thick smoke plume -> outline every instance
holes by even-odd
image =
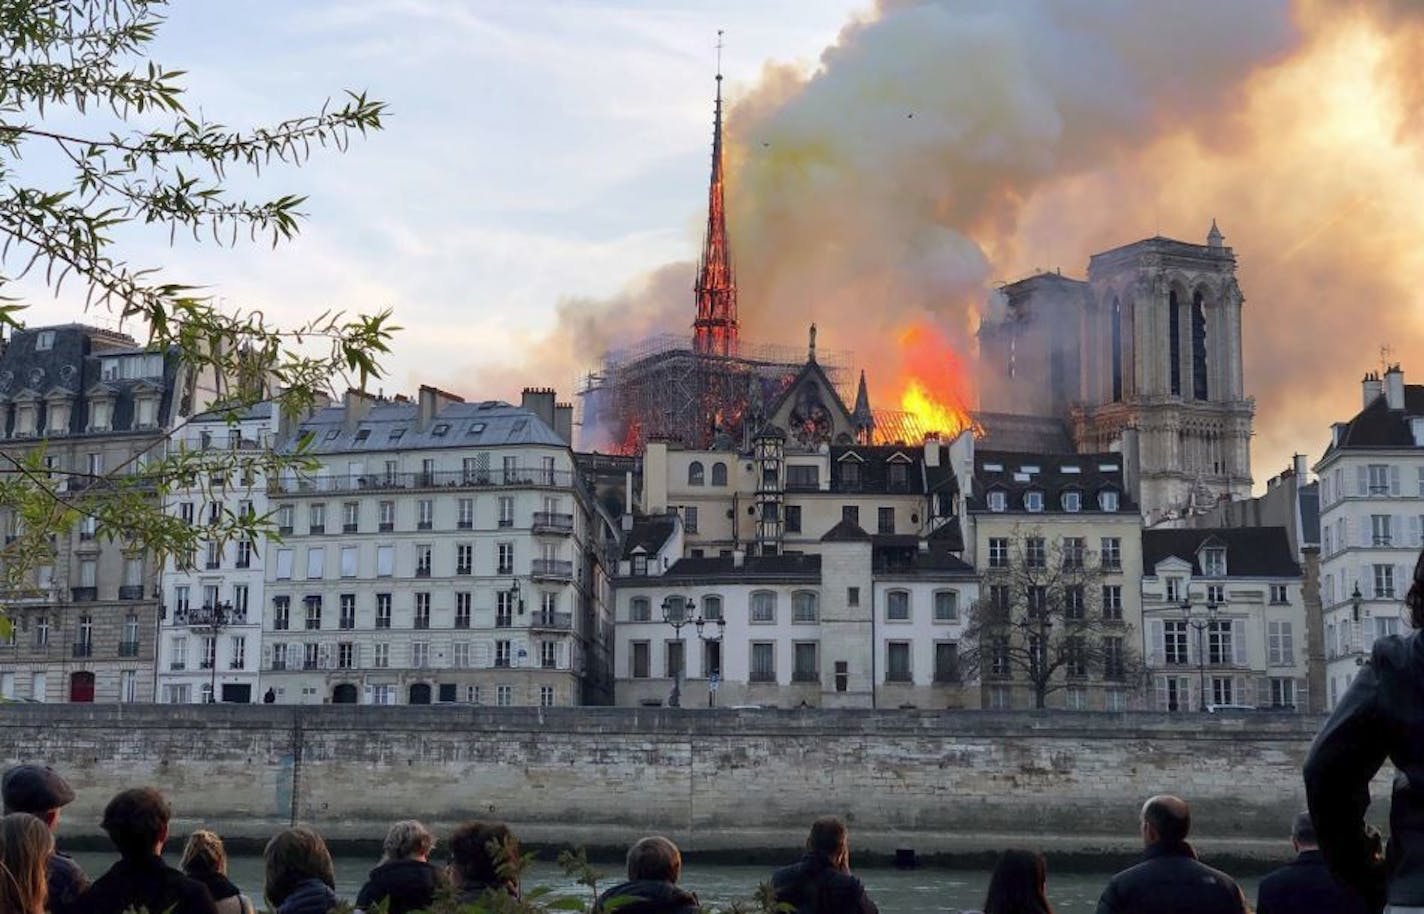
[[[1016,3],[884,0],[874,14],[848,24],[811,73],[769,63],[757,85],[737,95],[729,114],[731,234],[737,259],[744,338],[799,343],[814,320],[827,348],[853,349],[870,371],[872,405],[894,408],[907,382],[898,349],[904,328],[928,321],[964,354],[973,355],[973,335],[992,284],[1053,266],[1080,277],[1092,252],[1159,233],[1200,243],[1214,216],[1238,252],[1245,295],[1247,388],[1258,400],[1257,478],[1279,469],[1292,449],[1318,454],[1329,421],[1349,415],[1359,402],[1354,382],[1389,342],[1397,360],[1421,348],[1424,325],[1413,297],[1424,263],[1424,172],[1417,116],[1424,92],[1424,4],[1201,0],[1021,0]],[[564,376],[569,359],[591,364],[607,340],[610,315],[642,314],[646,326],[685,332],[693,311],[687,266],[677,264],[615,302],[566,302],[560,315],[576,322],[546,341],[530,377]]]

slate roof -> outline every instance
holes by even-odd
[[[831,478],[829,491],[838,493],[922,494],[926,490],[922,447],[893,445],[833,445],[830,449]],[[844,477],[844,467],[848,461],[859,465],[859,485],[848,484]],[[889,468],[893,462],[905,466],[905,483],[891,484]],[[891,460],[898,455],[903,459]]]
[[[975,449],[975,490],[967,502],[969,510],[988,511],[987,496],[990,491],[1001,490],[1008,494],[1007,513],[1026,513],[1023,496],[1030,491],[1044,492],[1044,511],[1035,513],[1062,513],[1062,494],[1075,489],[1083,494],[1079,514],[1099,513],[1097,494],[1110,489],[1119,493],[1118,514],[1135,513],[1136,507],[1124,485],[1123,456],[1118,453],[1076,454],[1030,454]],[[1034,473],[1022,472],[1028,468],[1038,468]]]
[[[1391,410],[1384,395],[1379,396],[1350,420],[1341,434],[1338,443],[1333,441],[1326,451],[1326,455],[1343,448],[1416,448],[1410,425],[1409,416],[1424,416],[1424,385],[1405,385],[1404,410]]]
[[[636,586],[641,582],[652,585],[699,580],[716,580],[730,583],[787,582],[820,582],[821,556],[816,554],[796,554],[769,556],[746,556],[741,567],[735,567],[733,556],[724,556],[680,559],[660,576],[620,578],[619,587]]]
[[[847,518],[843,518],[820,538],[822,542],[855,542],[862,541],[867,542],[871,540],[870,535],[854,521]]]
[[[930,533],[928,538],[934,547],[946,549],[952,552],[961,552],[964,548],[962,529],[960,520],[956,515]]]
[[[1294,559],[1286,529],[1282,527],[1245,527],[1241,528],[1217,528],[1144,530],[1142,536],[1144,574],[1153,574],[1157,563],[1175,556],[1200,569],[1197,555],[1205,545],[1220,545],[1226,547],[1227,577],[1299,577],[1302,570]]]
[[[676,528],[676,515],[654,515],[637,518],[624,538],[623,558],[630,558],[640,546],[647,555],[656,554],[673,534]]]
[[[924,575],[937,577],[947,575],[976,576],[976,568],[961,559],[944,551],[899,550],[877,554],[874,563],[874,574],[890,577]]]
[[[417,428],[419,407],[416,401],[381,401],[371,405],[366,414],[348,429],[343,406],[326,407],[298,426],[297,434],[313,433],[309,453],[319,454],[359,453],[369,451],[409,450],[510,445],[544,445],[566,448],[567,444],[534,413],[502,401],[448,403],[438,411],[424,429]],[[393,442],[389,436],[398,430],[400,436]]]

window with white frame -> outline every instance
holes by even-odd
[[[1123,616],[1122,589],[1121,585],[1111,584],[1113,585],[1102,585],[1102,613],[1105,621],[1121,621]]]
[[[1098,494],[1099,509],[1104,512],[1117,512],[1119,509],[1119,492],[1112,490],[1104,490]]]
[[[378,642],[373,645],[373,667],[379,669],[390,667],[390,643]]]
[[[750,596],[750,622],[755,623],[769,624],[776,622],[776,594],[771,591],[755,591]]]
[[[1373,569],[1373,576],[1374,598],[1394,598],[1395,592],[1394,566],[1389,564],[1374,564]]]
[[[989,568],[1000,568],[1009,566],[1009,540],[1005,537],[989,537],[988,544]]]
[[[815,623],[818,619],[818,602],[816,593],[811,591],[797,591],[792,594],[793,613],[792,621],[798,623]]]
[[[1034,490],[1025,491],[1023,498],[1025,510],[1032,513],[1038,513],[1043,511],[1044,507],[1044,495],[1042,491]]]
[[[891,621],[910,621],[910,592],[898,589],[886,592],[886,620]]]
[[[1270,602],[1274,604],[1285,604],[1289,602],[1288,591],[1288,585],[1284,584],[1270,584],[1269,591]],[[1330,597],[1327,595],[1326,602],[1330,603]],[[1333,578],[1331,583],[1333,584]]]
[[[1001,513],[1007,510],[1007,494],[1001,490],[993,490],[988,493],[987,500],[988,507],[991,512]]]
[[[1108,571],[1120,570],[1122,566],[1121,553],[1121,537],[1101,537],[1100,542],[1100,563],[1103,570]]]
[[[1030,568],[1045,568],[1047,564],[1047,556],[1046,541],[1044,537],[1032,536],[1024,538],[1025,565]]]
[[[954,590],[940,590],[935,592],[933,596],[934,608],[934,621],[939,622],[953,622],[959,620],[959,593]]]
[[[1163,623],[1163,655],[1166,663],[1172,665],[1183,665],[1188,663],[1188,625],[1186,621],[1176,620],[1168,620]]]
[[[1268,664],[1275,666],[1288,666],[1294,664],[1294,651],[1292,623],[1287,620],[1269,620],[1268,625]]]

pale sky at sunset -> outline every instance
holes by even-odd
[[[553,320],[553,306],[563,295],[607,295],[637,275],[668,260],[694,258],[705,200],[717,29],[726,29],[724,64],[729,96],[753,81],[765,60],[813,62],[860,3],[849,0],[728,0],[724,2],[537,2],[530,0],[259,0],[231,3],[174,2],[153,54],[166,67],[188,70],[189,104],[232,127],[244,127],[315,110],[329,93],[363,88],[392,107],[387,130],[355,144],[347,155],[317,154],[306,168],[265,173],[255,195],[307,192],[309,218],[298,240],[275,251],[261,244],[227,249],[182,243],[168,249],[166,231],[125,235],[125,251],[135,263],[165,265],[174,279],[206,282],[233,304],[264,309],[286,324],[329,307],[366,311],[390,305],[405,330],[397,340],[386,389],[406,391],[443,373],[431,367],[509,358],[521,331],[539,332]],[[36,294],[26,318],[30,324],[74,320],[82,297],[68,288],[60,299]],[[547,383],[566,389],[578,366]],[[518,390],[467,391],[474,396],[513,396]]]

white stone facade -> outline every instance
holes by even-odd
[[[161,586],[163,596],[157,663],[157,701],[170,704],[212,702],[252,703],[262,700],[259,682],[264,594],[264,556],[271,544],[256,542],[203,543],[187,562],[171,557],[165,562]],[[193,486],[172,491],[165,509],[171,515],[198,526],[227,515],[263,517],[268,515],[267,480],[259,473],[235,473],[232,477],[195,480]],[[240,463],[243,454],[271,448],[277,427],[277,404],[264,401],[231,417],[222,412],[196,417],[168,445],[194,451],[224,449],[236,452]]]
[[[320,411],[296,430],[309,438],[318,471],[274,481],[270,502],[284,539],[266,555],[261,684],[281,703],[345,703],[388,704],[455,702],[495,705],[569,705],[610,702],[608,576],[601,562],[609,526],[579,479],[567,441],[553,430],[566,415],[548,390],[527,392],[522,408],[498,402],[465,403],[431,388],[422,388],[419,401],[372,401],[350,393],[343,406]]]
[[[1362,411],[1350,421],[1334,425],[1331,444],[1315,468],[1321,486],[1321,599],[1324,615],[1327,703],[1332,709],[1367,657],[1374,639],[1410,630],[1402,603],[1424,540],[1424,385],[1405,385],[1402,371],[1395,368],[1382,375],[1367,375],[1364,381]]]

